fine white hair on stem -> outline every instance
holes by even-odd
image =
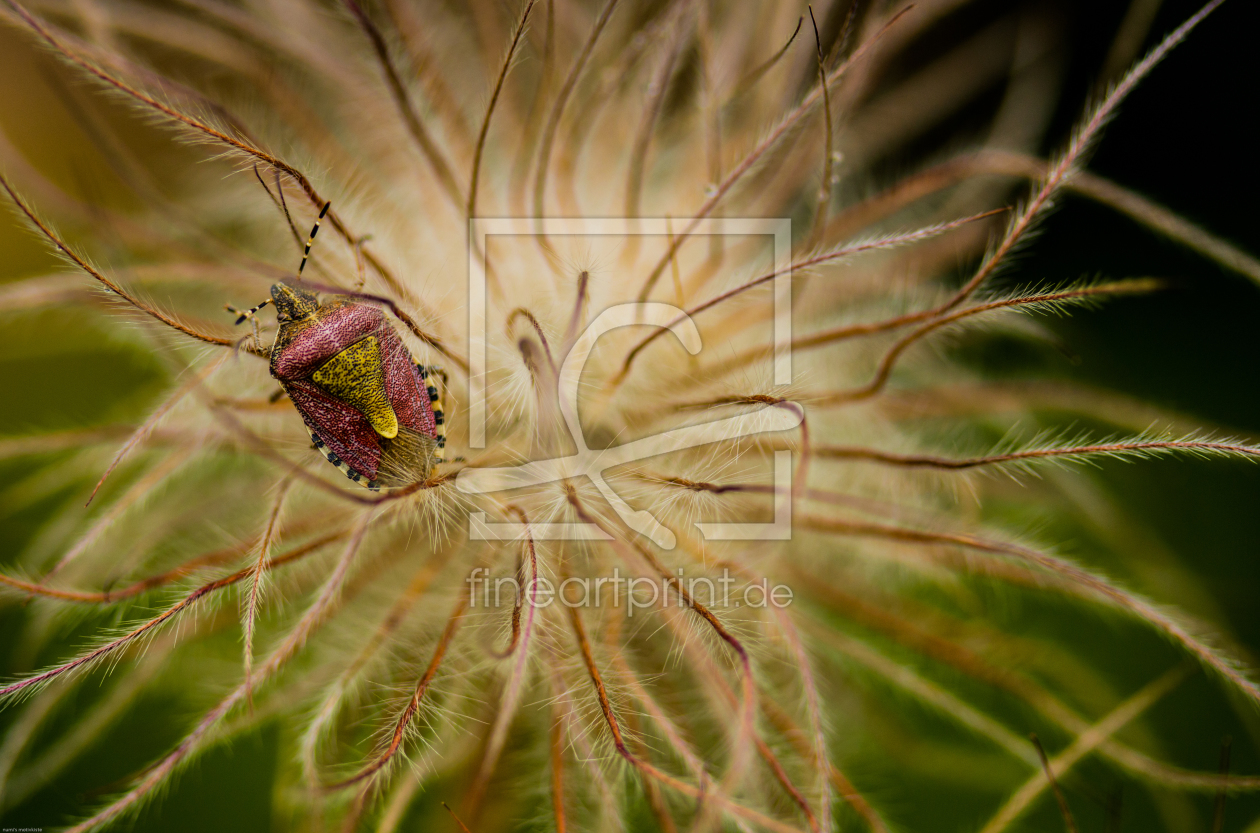
[[[811,452],[819,458],[862,461],[906,468],[925,468],[955,471],[994,466],[1032,473],[1038,461],[1084,463],[1099,459],[1135,460],[1180,453],[1187,456],[1236,458],[1256,462],[1260,455],[1260,448],[1237,440],[1214,439],[1209,436],[1194,436],[1178,438],[1149,434],[1135,437],[1120,437],[1089,442],[1079,441],[1034,441],[1027,447],[1007,450],[999,449],[984,455],[954,458],[928,454],[905,454],[855,446],[815,446]]]
[[[1118,81],[1114,83],[1102,98],[1078,124],[1066,149],[1048,171],[1036,192],[1012,220],[1006,233],[995,249],[987,256],[979,269],[948,301],[932,311],[933,315],[943,314],[962,303],[983,285],[1029,231],[1039,216],[1052,206],[1055,195],[1078,174],[1087,154],[1105,126],[1114,115],[1122,102],[1147,75],[1210,14],[1225,0],[1212,0],[1166,37]]]
[[[1134,616],[1177,644],[1255,703],[1260,705],[1260,688],[1242,663],[1212,645],[1181,617],[1099,575],[1064,558],[1022,546],[966,534],[936,532],[879,524],[806,518],[804,522],[807,527],[834,534],[881,538],[913,545],[948,545],[1009,558],[1028,565],[1054,579],[1060,579],[1055,587],[1079,597],[1097,599],[1109,606]],[[1036,576],[1029,574],[1024,580],[1034,580]]]
[[[158,764],[146,772],[140,781],[123,795],[88,819],[70,828],[73,833],[84,833],[96,829],[134,808],[165,782],[167,778],[197,750],[203,740],[240,701],[248,696],[249,684],[242,683],[205,715],[191,732]],[[324,621],[337,600],[368,528],[371,510],[363,513],[341,557],[313,602],[296,625],[259,668],[257,678],[261,681],[272,675],[299,651],[309,637]]]
[[[279,531],[280,518],[292,481],[286,478],[280,484],[258,547],[258,554],[251,572],[248,592],[242,614],[243,626],[244,676],[248,699],[252,709],[253,699],[252,689],[253,645],[267,564],[271,555],[271,550]]]
[[[156,616],[72,660],[0,687],[0,701],[29,694],[62,675],[86,671],[118,651],[148,638],[187,609],[216,592],[245,580],[253,575],[255,569],[247,568],[202,585]],[[5,587],[28,592],[42,592],[51,597],[73,601],[110,601],[110,593],[86,594],[69,593],[10,578],[4,578]],[[342,532],[319,538],[305,545],[297,547],[280,557],[267,563],[268,569],[303,558],[343,536]],[[143,583],[137,590],[145,589]]]

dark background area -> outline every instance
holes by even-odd
[[[1260,287],[1106,208],[1079,196],[1067,196],[1043,225],[1031,248],[1004,277],[1012,283],[1061,283],[1084,278],[1164,277],[1178,281],[1180,288],[1047,320],[1064,350],[1038,353],[1039,370],[1124,392],[1194,418],[1220,433],[1256,440],[1260,431]],[[1254,125],[1260,110],[1260,4],[1228,2],[1191,34],[1124,103],[1087,164],[1091,171],[1142,194],[1253,254],[1260,250],[1260,166]],[[1218,614],[1254,664],[1260,656],[1260,467],[1241,461],[1169,459],[1102,463],[1095,474],[1136,522],[1180,557],[1219,605]],[[1253,710],[1208,709],[1190,692],[1182,692],[1154,713],[1165,716],[1169,747],[1185,766],[1215,770],[1222,738],[1232,736],[1232,770],[1251,773],[1260,766]],[[1045,154],[1061,148],[1091,93],[1127,3],[1053,3],[1070,23],[1067,74]],[[1066,787],[1082,830],[1142,830],[1147,820],[1131,804],[1118,820],[1109,820],[1101,795],[1128,789],[1111,773],[1079,769]],[[1199,9],[1199,2],[1164,1],[1147,41],[1149,47]],[[970,358],[1000,374],[1020,367],[1009,346],[998,341],[967,351]],[[1256,802],[1246,798],[1227,801],[1224,831],[1254,830]],[[1064,829],[1050,801],[1044,801],[1022,829],[1051,831]],[[1210,830],[1211,798],[1199,798],[1199,829]],[[1201,678],[1190,687],[1201,692],[1214,684]]]
[[[1070,280],[1083,277],[1159,276],[1181,281],[1181,289],[1113,304],[1052,322],[1067,349],[1075,356],[1074,377],[1146,399],[1253,439],[1260,434],[1260,287],[1088,200],[1069,196],[1047,222],[1020,270],[1026,280]],[[1255,128],[1260,109],[1260,55],[1254,38],[1260,29],[1258,4],[1227,2],[1166,59],[1124,104],[1089,162],[1090,170],[1141,193],[1253,254],[1260,248],[1260,170]],[[1260,470],[1234,461],[1161,460],[1103,468],[1127,503],[1206,580],[1212,593],[1222,601],[1235,631],[1253,651],[1260,652]],[[1072,53],[1061,106],[1049,135],[1063,138],[1081,111],[1126,3],[1081,3],[1072,8]],[[1149,39],[1152,43],[1200,8],[1198,2],[1164,2]]]

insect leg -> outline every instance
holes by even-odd
[[[249,310],[242,311],[230,305],[225,305],[225,309],[232,313],[239,314],[235,324],[238,325],[249,319],[251,325],[253,346],[257,350],[263,350],[260,334],[260,330],[258,322],[255,315],[258,311],[270,303],[272,303],[271,299],[267,299]]]
[[[255,306],[247,310],[241,310],[236,308],[231,305],[225,305],[225,309],[231,313],[238,314],[238,319],[234,322],[237,326],[247,320],[252,320],[257,312],[272,303],[272,299],[268,298]]]

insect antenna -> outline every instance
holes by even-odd
[[[300,280],[305,267],[316,236],[319,230],[322,221],[328,212],[332,202],[328,200],[323,206],[316,220],[305,245],[303,255],[297,271],[295,280]],[[247,310],[240,310],[230,305],[224,307],[230,312],[238,314],[235,324],[239,325],[247,320],[253,323],[254,315],[260,310],[273,302],[270,298]],[[258,338],[256,322],[254,323],[255,331],[255,342]]]
[[[316,236],[319,230],[321,222],[327,213],[331,205],[331,201],[327,201],[324,205],[313,227],[306,243],[303,255],[297,272],[296,279],[300,280]]]

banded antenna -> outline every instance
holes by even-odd
[[[300,280],[309,256],[313,243],[318,232],[322,221],[330,208],[331,201],[327,201],[324,205],[320,213],[317,218],[306,243],[304,251],[299,267],[297,271],[296,280]]]
[[[331,201],[327,201],[324,205],[316,220],[308,238],[295,280],[300,280],[309,256],[312,246],[321,224],[331,205]],[[247,320],[253,321],[255,314],[273,301],[268,298],[252,308],[243,311],[226,304],[225,309],[234,314],[239,314],[234,324],[239,325]],[[257,332],[254,339],[257,340]]]

